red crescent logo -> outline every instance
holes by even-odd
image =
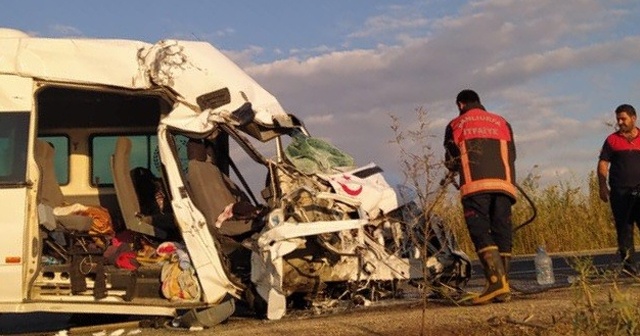
[[[359,195],[362,191],[363,188],[362,185],[359,185],[357,189],[352,189],[347,186],[347,185],[340,182],[337,182],[342,188],[344,192],[351,196],[355,196]]]

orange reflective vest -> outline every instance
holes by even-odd
[[[488,112],[480,105],[476,104],[449,123],[445,133],[446,165],[448,169],[459,173],[461,198],[475,194],[498,192],[510,196],[515,204],[515,163],[516,153],[511,126],[505,119],[496,114]]]

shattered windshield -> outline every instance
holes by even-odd
[[[285,149],[285,154],[290,162],[298,169],[305,174],[328,173],[334,173],[337,168],[352,168],[356,165],[352,156],[326,141],[322,139],[304,135],[302,132],[296,131],[291,134],[292,137],[291,142]]]
[[[23,184],[26,179],[26,163],[29,119],[29,114],[22,112],[8,112],[6,113],[0,113],[0,185]]]

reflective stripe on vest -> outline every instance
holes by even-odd
[[[465,184],[460,188],[461,196],[463,197],[475,193],[479,192],[492,191],[502,191],[508,194],[515,199],[516,190],[513,184],[504,180],[500,179],[481,179],[483,180],[472,181]]]

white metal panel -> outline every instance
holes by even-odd
[[[224,88],[229,88],[231,102],[219,109],[233,111],[247,102],[251,103],[258,121],[272,125],[274,117],[280,119],[286,117],[286,113],[277,100],[221,52],[208,43],[202,42],[171,40],[163,40],[154,45],[134,40],[94,39],[58,39],[17,36],[0,37],[0,74],[8,74],[54,81],[105,85],[136,89],[145,89],[161,86],[171,87],[196,114],[200,113],[196,100],[197,96]]]
[[[23,111],[28,112],[32,110],[33,98],[32,94],[33,82],[31,78],[25,78],[12,75],[0,75],[0,111],[17,112]]]
[[[171,150],[167,142],[166,127],[161,124],[158,131],[158,146],[162,162],[165,166],[171,194],[175,196],[172,201],[172,205],[177,223],[181,229],[182,235],[190,255],[192,263],[198,275],[204,296],[203,302],[215,304],[221,302],[227,293],[237,297],[241,290],[228,278],[216,247],[203,215],[196,208],[189,197],[178,198],[184,186],[180,177],[179,168],[175,160],[170,152]]]
[[[0,189],[0,229],[2,233],[0,237],[0,278],[3,284],[0,288],[0,302],[13,302],[22,300],[25,283],[23,276],[23,269],[27,262],[26,252],[31,244],[31,239],[27,237],[30,231],[26,228],[28,216],[26,207],[28,194],[28,189],[24,187]],[[8,75],[0,75],[0,112],[20,112],[29,113],[32,109],[33,99],[32,95],[33,81],[29,78],[24,78]]]
[[[0,302],[18,302],[22,300],[23,287],[24,282],[22,269],[26,260],[24,254],[26,211],[25,206],[26,188],[17,188],[15,189],[3,189],[0,193],[0,230],[2,230],[0,237],[0,279],[2,279],[2,286],[0,286]],[[19,258],[19,262],[6,263],[12,258]]]
[[[284,117],[286,113],[274,96],[266,90],[234,63],[218,50],[208,43],[188,41],[161,41],[148,50],[145,59],[145,64],[153,80],[170,86],[190,103],[195,105],[197,96],[224,88],[228,88],[231,96],[231,103],[218,109],[232,111],[240,107],[247,102],[252,103],[252,108],[256,113],[256,120],[266,124],[273,124],[273,117]]]
[[[137,52],[148,44],[136,41],[114,40],[68,39],[26,38],[10,39],[12,38],[0,39],[0,72],[28,77],[79,83],[93,83],[135,88],[148,87],[147,83],[132,80],[140,74],[138,74]]]
[[[4,304],[0,301],[0,312],[15,313],[43,312],[64,313],[88,313],[111,314],[121,314],[125,312],[130,315],[169,316],[176,316],[176,308],[169,305],[165,306],[144,305],[136,304],[128,304],[122,301],[106,300],[100,303],[95,303],[95,299],[91,296],[81,297],[72,297],[62,300],[60,296],[52,296],[43,298],[48,301],[38,302],[27,302],[19,304]],[[185,308],[192,307],[187,305]],[[194,308],[198,306],[193,305]]]

